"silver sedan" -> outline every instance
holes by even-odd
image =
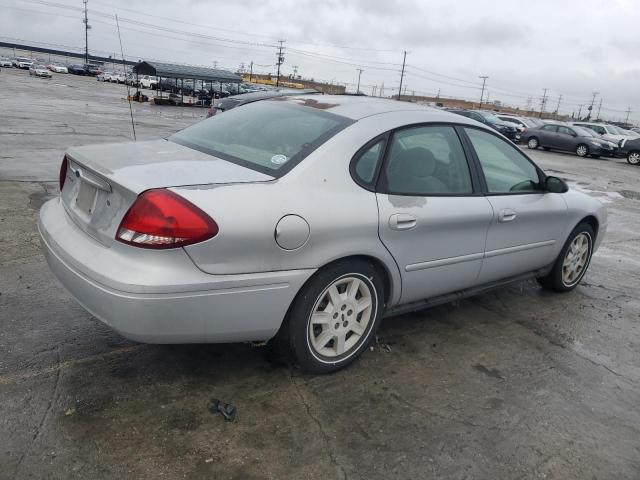
[[[39,231],[51,270],[85,309],[129,339],[154,343],[274,341],[285,346],[304,370],[324,373],[342,368],[367,349],[382,317],[427,307],[532,276],[544,287],[562,293],[573,289],[583,277],[608,225],[604,205],[586,195],[569,189],[563,180],[547,175],[514,145],[495,131],[462,116],[396,101],[343,96],[296,96],[256,102],[197,123],[165,140],[69,148],[60,170],[60,197],[47,202],[40,211]]]

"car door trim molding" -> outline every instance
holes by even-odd
[[[519,252],[542,247],[554,245],[557,240],[547,240],[543,241],[502,248],[489,251],[470,254],[416,263],[406,265],[404,269],[406,272],[410,272],[450,265],[487,258],[490,258],[502,255]]]
[[[484,258],[489,258],[506,254],[514,253],[542,247],[554,245],[556,242],[556,240],[547,240],[543,241],[525,244],[509,247],[502,248],[485,252]]]
[[[428,261],[411,264],[405,266],[405,271],[410,272],[443,266],[451,265],[464,262],[478,260],[484,258],[484,252],[480,252],[478,253],[468,254],[460,256],[444,258],[442,259]]]

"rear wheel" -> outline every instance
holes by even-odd
[[[304,371],[315,373],[329,373],[347,366],[365,350],[378,327],[382,315],[384,292],[383,282],[375,267],[365,260],[354,259],[337,262],[322,269],[303,287],[292,304],[289,315],[278,336],[286,336],[286,342],[280,343],[287,345],[295,360]]]
[[[527,143],[527,147],[530,149],[537,149],[539,146],[539,142],[537,138],[535,137],[530,137]]]
[[[627,156],[627,162],[632,165],[640,165],[640,152],[636,151],[631,151]]]
[[[570,234],[554,264],[552,269],[547,276],[538,279],[539,283],[545,288],[558,292],[566,292],[575,288],[585,274],[590,263],[595,235],[592,227],[587,223],[580,223]]]
[[[587,146],[583,144],[581,144],[576,147],[576,154],[580,157],[585,157],[589,154],[589,150]]]

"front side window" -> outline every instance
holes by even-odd
[[[533,164],[508,142],[492,134],[475,129],[464,128],[475,150],[483,171],[486,180],[488,191],[494,193],[532,192],[538,190],[540,181],[537,170]]]
[[[558,133],[559,133],[572,136],[574,135],[573,129],[572,131],[570,128],[563,126],[559,126],[558,129]]]
[[[384,176],[387,193],[394,194],[422,196],[445,194],[469,194],[473,192],[470,174],[466,158],[460,141],[454,128],[450,126],[423,126],[403,129],[395,133],[389,148],[388,158],[384,170]]]
[[[542,130],[549,132],[555,132],[557,128],[555,125],[544,125],[542,128]]]
[[[270,175],[279,176],[287,172],[319,146],[350,124],[352,120],[319,109],[297,105],[287,102],[271,100],[252,103],[209,118],[172,135],[169,140],[187,147],[195,149]]]

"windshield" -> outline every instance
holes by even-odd
[[[495,115],[488,112],[482,112],[480,111],[476,113],[478,113],[484,117],[487,120],[492,123],[495,123],[500,124],[505,122],[496,116]]]
[[[628,135],[624,130],[618,127],[611,125],[609,126],[607,126],[607,128],[612,130],[615,133],[619,135]]]
[[[170,141],[201,151],[270,175],[280,176],[287,172],[319,146],[351,123],[350,119],[329,113],[321,110],[280,101],[259,101],[229,111],[221,115],[216,115],[183,130],[170,137]]]
[[[587,128],[580,127],[578,126],[572,126],[572,127],[576,132],[578,135],[583,136],[594,137],[598,137],[598,135],[593,131]]]

